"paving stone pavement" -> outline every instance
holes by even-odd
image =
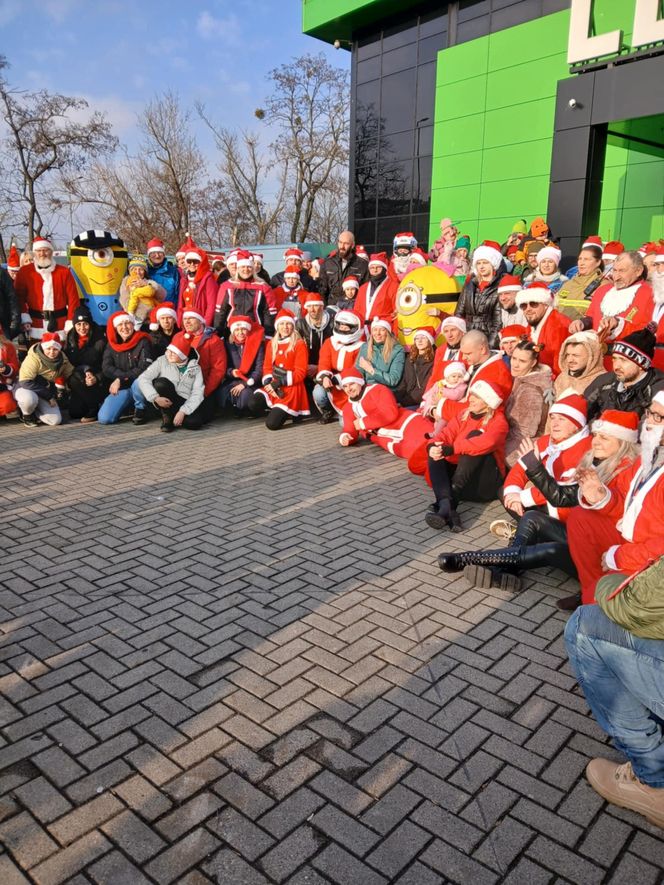
[[[335,428],[308,424],[272,433],[247,420],[164,437],[155,426],[28,428],[3,425],[0,625],[0,874],[3,883],[135,883],[341,885],[465,883],[655,883],[664,867],[664,834],[636,815],[609,807],[584,782],[584,765],[596,753],[618,758],[591,717],[567,664],[561,634],[566,619],[553,603],[572,589],[560,572],[539,570],[519,595],[470,589],[462,577],[441,575],[435,557],[443,549],[486,546],[488,521],[499,505],[463,507],[464,534],[438,536],[422,522],[428,491],[399,461],[373,446],[340,449]]]

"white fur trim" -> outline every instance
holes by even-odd
[[[587,420],[586,416],[580,411],[561,402],[558,402],[553,405],[550,410],[550,414],[560,414],[571,419],[582,428],[586,426]]]
[[[113,319],[112,324],[115,329],[117,329],[120,323],[126,321],[130,321],[133,325],[134,318],[127,313],[120,313]]]
[[[171,351],[181,358],[185,362],[189,357],[175,345],[170,342],[166,349]]]
[[[553,302],[553,295],[549,289],[545,290],[538,286],[534,288],[528,288],[522,289],[516,297],[516,303],[519,308],[532,301],[543,304],[551,305]]]
[[[204,316],[197,311],[191,309],[183,311],[183,319],[188,318],[195,318],[205,325],[205,320]]]
[[[435,338],[428,332],[423,329],[416,329],[413,336],[413,340],[419,336],[422,336],[426,338],[433,347],[435,342]]]
[[[525,507],[531,507],[536,505],[533,495],[532,488],[528,488],[520,491],[521,504]]]
[[[356,376],[350,376],[342,378],[342,386],[352,383],[356,383],[362,386],[366,385],[365,379],[360,375]]]
[[[201,256],[197,252],[191,251],[187,251],[184,256],[186,261],[191,260],[200,261],[202,260]]]
[[[496,409],[502,404],[502,399],[489,383],[481,379],[471,384],[468,394],[473,394],[481,399],[492,409]]]
[[[619,571],[616,560],[616,555],[619,549],[619,545],[612,545],[605,553],[605,557],[606,563],[613,571]]]
[[[478,260],[487,260],[493,267],[494,271],[498,269],[503,257],[501,253],[492,247],[479,245],[475,250],[473,254],[472,265],[475,269]]]
[[[165,254],[165,247],[161,246],[153,246],[148,249],[147,250],[147,255],[153,254],[157,252],[160,252]],[[183,254],[181,253],[176,253],[179,254]]]
[[[621,425],[604,420],[598,419],[592,423],[592,433],[599,432],[624,441],[634,443],[638,442],[638,431],[627,428]]]
[[[388,332],[392,332],[392,326],[390,322],[386,320],[375,317],[372,321],[371,326],[372,330],[374,327],[379,328],[385,328]]]
[[[359,281],[355,279],[346,279],[342,281],[342,288],[352,288],[359,289]],[[386,268],[386,265],[381,262],[373,262],[375,263],[379,263]]]

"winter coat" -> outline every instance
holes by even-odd
[[[210,328],[206,328],[200,335],[192,339],[192,346],[196,349],[205,384],[205,396],[207,397],[218,388],[226,373],[226,352],[223,341]]]
[[[120,389],[128,389],[131,385],[152,361],[151,346],[147,337],[141,337],[132,349],[123,351],[117,351],[107,342],[102,359],[102,373],[104,378],[111,383],[115,380],[120,379]]]
[[[487,415],[475,415],[471,412],[464,418],[464,412],[457,414],[444,428],[437,432],[426,448],[439,444],[453,448],[453,453],[444,457],[452,464],[458,464],[460,456],[465,455],[476,457],[492,453],[501,475],[505,475],[504,449],[509,427],[503,410],[499,409],[487,420]]]
[[[171,302],[177,311],[181,279],[180,270],[165,258],[160,266],[154,266],[148,261],[147,275],[148,279],[153,280],[161,286],[165,291],[165,296],[164,300]]]
[[[296,323],[296,329],[306,343],[309,354],[309,365],[318,365],[322,343],[332,335],[334,322],[334,311],[326,308],[323,314],[321,326],[317,328],[311,325],[306,314],[300,317]]]
[[[372,375],[359,367],[361,357],[368,359],[368,342],[364,342],[359,351],[356,363],[360,373],[367,383],[378,383],[388,387],[393,393],[397,388],[403,375],[405,360],[405,350],[399,343],[394,342],[389,362],[385,362],[383,355],[384,344],[373,343],[373,356],[370,361],[375,369]]]
[[[96,376],[99,382],[102,378],[102,363],[107,341],[104,329],[96,325],[91,325],[90,331],[87,342],[81,347],[79,341],[79,336],[75,329],[71,329],[67,334],[64,346],[64,352],[70,362],[80,375],[89,370]]]
[[[571,321],[585,316],[589,306],[592,293],[585,295],[587,287],[596,287],[602,276],[602,271],[598,269],[594,272],[582,276],[578,274],[570,277],[560,288],[556,294],[555,303],[556,308],[567,316]]]
[[[578,393],[583,394],[590,384],[600,375],[605,373],[603,362],[603,349],[596,335],[586,332],[580,332],[567,337],[561,347],[559,357],[560,373],[554,381],[554,389],[556,398],[565,391],[571,389]],[[567,351],[569,345],[582,344],[588,355],[588,361],[586,367],[581,374],[573,376],[569,373]]]
[[[512,467],[517,460],[517,451],[524,439],[535,439],[543,434],[547,419],[549,407],[553,400],[552,370],[546,365],[538,365],[527,376],[515,377],[512,391],[505,404],[505,412],[509,427],[509,431],[505,448],[507,466]]]
[[[651,368],[644,375],[639,381],[628,387],[623,388],[622,383],[617,380],[613,372],[608,372],[598,376],[583,392],[588,404],[588,419],[589,423],[607,409],[632,412],[636,412],[641,418],[650,403],[654,394],[660,390],[664,389],[664,374]]]
[[[177,365],[169,362],[167,356],[163,355],[150,365],[138,378],[138,384],[141,392],[151,404],[159,394],[152,382],[158,378],[164,378],[172,382],[177,394],[186,401],[178,409],[187,415],[191,415],[204,400],[204,384],[202,372],[197,359],[190,359],[182,371]]]
[[[469,331],[475,329],[485,333],[489,341],[490,348],[494,349],[499,347],[499,332],[502,326],[501,309],[497,291],[500,278],[506,271],[501,266],[491,282],[481,291],[477,280],[473,275],[467,278],[459,298],[454,314],[465,319]]]
[[[555,294],[568,280],[567,276],[558,271],[550,275],[541,274],[538,270],[533,272],[524,274],[522,281],[526,288],[535,282],[541,282],[545,283],[550,291]]]
[[[11,339],[16,337],[20,333],[21,321],[20,312],[17,298],[12,279],[7,270],[0,268],[0,324],[7,338]]]
[[[244,281],[240,280],[234,281],[230,280],[219,287],[213,314],[213,320],[207,325],[213,325],[217,333],[226,335],[229,321],[233,316],[247,316],[255,323],[266,329],[270,329],[271,323],[269,309],[271,294],[270,287],[263,282],[254,280]]]
[[[14,393],[20,389],[31,390],[41,398],[49,400],[55,397],[55,381],[59,378],[68,379],[75,369],[61,350],[55,360],[48,359],[42,350],[42,346],[38,343],[30,348],[19,370],[19,380],[14,389]]]
[[[318,281],[313,279],[306,269],[301,269],[299,274],[300,278],[300,284],[303,289],[310,292],[318,292]],[[272,277],[266,280],[271,288],[276,288],[284,285],[284,280],[285,270],[279,272]]]
[[[186,276],[182,277],[177,311],[178,315],[177,321],[179,326],[182,327],[182,318],[184,310],[193,309],[204,317],[206,326],[212,326],[218,297],[218,283],[210,270],[203,275],[199,282],[194,285]]]
[[[631,573],[627,579],[623,573],[610,573],[600,578],[595,589],[595,598],[598,605],[611,620],[634,635],[647,639],[664,640],[664,600],[661,589],[664,585],[664,557],[660,557],[643,570]]]
[[[233,375],[232,372],[240,368],[242,362],[243,350],[241,346],[227,340],[224,343],[226,351],[227,361],[227,365],[224,384],[227,382],[234,386],[241,382],[249,387],[260,386],[263,372],[263,367],[265,355],[265,345],[261,344],[246,381]]]
[[[405,360],[403,376],[395,392],[397,402],[404,407],[420,405],[430,376],[433,368],[433,360],[425,360],[422,354],[418,354],[414,362],[408,356]]]
[[[338,299],[343,298],[342,282],[346,277],[351,276],[357,277],[361,285],[369,279],[368,263],[365,259],[361,258],[352,250],[345,267],[342,267],[341,259],[336,251],[330,254],[321,264],[318,286],[318,290],[325,300],[327,304],[336,305]]]
[[[177,333],[178,329],[177,324],[174,328],[173,335],[168,336],[161,327],[156,330],[150,332],[152,355],[154,361],[165,353],[166,349],[171,342],[174,335]]]

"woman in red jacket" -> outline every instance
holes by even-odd
[[[263,386],[256,391],[248,404],[249,409],[257,416],[267,412],[266,427],[271,430],[279,430],[290,416],[295,422],[310,414],[306,389],[304,383],[307,374],[308,362],[308,348],[295,328],[295,316],[286,309],[282,309],[277,315],[275,321],[275,334],[266,349],[263,371]]]
[[[495,386],[481,379],[470,387],[468,398],[468,408],[453,418],[434,438],[428,445],[427,477],[437,498],[426,514],[425,519],[430,528],[442,529],[448,525],[455,533],[463,530],[456,508],[460,500],[487,502],[493,500],[504,480],[505,470],[504,449],[509,427],[502,408],[502,395]]]

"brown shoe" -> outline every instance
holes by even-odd
[[[636,812],[642,815],[649,821],[659,827],[664,829],[664,788],[653,788],[639,781],[635,775],[630,762],[619,765],[606,759],[597,758],[590,761],[586,768],[586,777],[595,791],[610,803]]]
[[[581,593],[577,593],[557,600],[556,605],[557,608],[563,611],[573,611],[581,605]]]
[[[80,419],[80,423],[83,424],[93,423],[97,421],[97,417],[83,417]]]

